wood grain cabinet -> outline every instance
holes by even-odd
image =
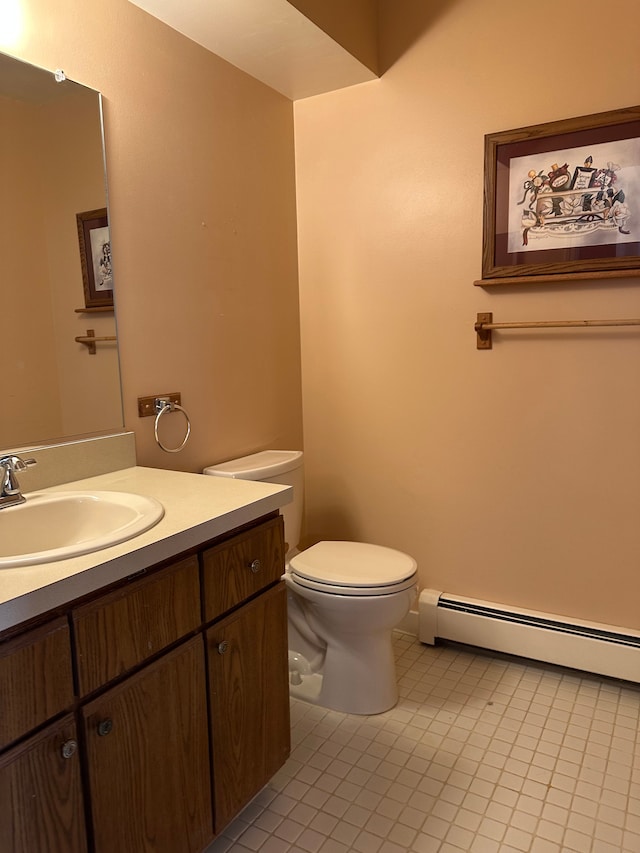
[[[95,853],[199,853],[211,838],[212,824],[203,637],[197,636],[82,708],[91,798]]]
[[[176,562],[159,572],[135,581],[124,587],[72,611],[80,695],[84,696],[130,670],[198,627],[201,622],[198,564],[197,556]]]
[[[0,852],[9,853],[200,853],[286,760],[290,749],[287,649],[286,591],[280,578],[284,567],[283,519],[274,515],[190,553],[78,604],[71,602],[66,613],[0,642]]]
[[[59,722],[28,738],[24,737],[48,721],[71,709],[74,702],[70,634],[66,618],[56,618],[0,644],[0,749],[22,739],[20,743],[0,753],[0,850],[12,853],[32,853],[45,850],[49,853],[83,853],[86,849],[84,813],[81,787],[80,764],[74,718],[69,713]]]
[[[284,530],[282,516],[277,517],[218,545],[202,551],[205,616],[207,622],[213,620],[279,580],[284,572]]]
[[[87,847],[81,782],[80,759],[74,719],[69,715],[0,756],[0,849],[5,853],[86,853]]]
[[[214,799],[215,830],[218,834],[240,810],[268,781],[287,759],[290,745],[290,728],[288,694],[287,633],[286,589],[282,582],[207,630],[211,711],[210,719],[214,774]]]
[[[0,645],[0,749],[71,706],[74,702],[70,634],[66,618],[56,618],[31,631],[27,631]]]

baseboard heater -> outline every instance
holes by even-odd
[[[419,603],[419,638],[422,643],[433,644],[439,638],[589,672],[640,683],[640,632],[624,628],[572,619],[547,613],[531,611],[490,602],[464,598],[429,589],[420,592]]]

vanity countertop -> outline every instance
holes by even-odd
[[[292,489],[288,486],[136,466],[40,490],[37,494],[66,491],[89,490],[129,492],[155,498],[161,502],[165,511],[163,518],[152,528],[132,539],[99,551],[52,563],[0,570],[0,632],[167,559],[278,509],[292,500]]]

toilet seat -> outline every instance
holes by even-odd
[[[293,581],[303,587],[326,593],[359,596],[388,595],[411,588],[416,582],[417,562],[408,555],[390,548],[358,542],[338,541],[323,541],[296,555],[290,562],[290,576]]]
[[[345,596],[361,597],[382,596],[389,595],[409,589],[417,584],[415,574],[402,582],[395,584],[384,586],[370,586],[352,587],[344,585],[337,585],[313,581],[303,577],[298,576],[293,572],[287,577],[295,587],[302,587],[320,592],[326,594],[331,594]]]

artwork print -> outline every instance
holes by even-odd
[[[113,279],[111,257],[111,245],[108,226],[90,230],[91,255],[94,268],[95,291],[100,291],[113,290]]]
[[[639,212],[640,194],[640,139],[632,139],[512,158],[509,173],[509,219],[508,252],[596,245],[637,241],[640,230]]]
[[[106,207],[76,214],[76,218],[85,304],[86,309],[104,309],[113,307],[113,276],[110,232]]]
[[[617,110],[524,127],[485,136],[482,282],[519,284],[536,276],[574,278],[633,276],[640,268],[640,105]]]

